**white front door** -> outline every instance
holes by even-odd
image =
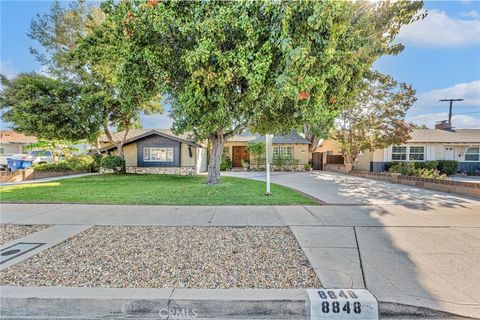
[[[445,147],[444,150],[444,160],[455,160],[454,147]]]

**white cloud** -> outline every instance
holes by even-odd
[[[1,62],[0,60],[0,74],[7,76],[9,78],[13,77],[18,73],[13,66],[12,62],[10,60],[4,61],[6,60],[2,60]]]
[[[397,39],[404,43],[417,46],[426,47],[450,47],[476,45],[480,44],[480,20],[465,20],[449,17],[445,12],[437,10],[431,10],[426,18],[402,27]]]
[[[476,80],[471,82],[465,83],[460,83],[450,87],[438,89],[436,89],[423,93],[417,95],[417,100],[412,109],[423,109],[427,107],[440,106],[441,103],[445,104],[445,107],[447,107],[447,102],[440,102],[437,100],[448,98],[461,98],[465,101],[457,102],[463,106],[469,106],[473,107],[480,108],[480,80]]]
[[[430,113],[418,115],[410,117],[407,117],[407,121],[420,125],[424,124],[433,129],[436,122],[442,120],[448,120],[448,113]],[[453,127],[458,128],[480,128],[480,117],[476,117],[471,115],[460,114],[456,115],[454,114],[452,117],[452,123]]]
[[[461,15],[462,17],[477,18],[479,17],[479,12],[476,10],[472,10],[467,12],[462,12]]]

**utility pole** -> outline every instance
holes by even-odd
[[[464,101],[464,99],[460,99],[456,98],[458,99],[444,99],[438,100],[442,102],[444,101],[448,101],[450,103],[449,106],[449,112],[448,123],[451,124],[452,113],[453,103],[455,101]]]

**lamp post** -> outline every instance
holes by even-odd
[[[265,138],[266,140],[266,191],[265,195],[269,196],[271,195],[270,186],[270,167],[272,152],[272,145],[273,135],[271,134],[266,134]]]

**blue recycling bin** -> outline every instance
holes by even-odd
[[[14,159],[8,158],[7,160],[7,164],[8,168],[10,168],[13,172],[19,169],[22,169],[22,167],[24,160],[18,159]]]
[[[33,161],[23,160],[22,166],[20,166],[24,169],[32,167],[33,163]]]

